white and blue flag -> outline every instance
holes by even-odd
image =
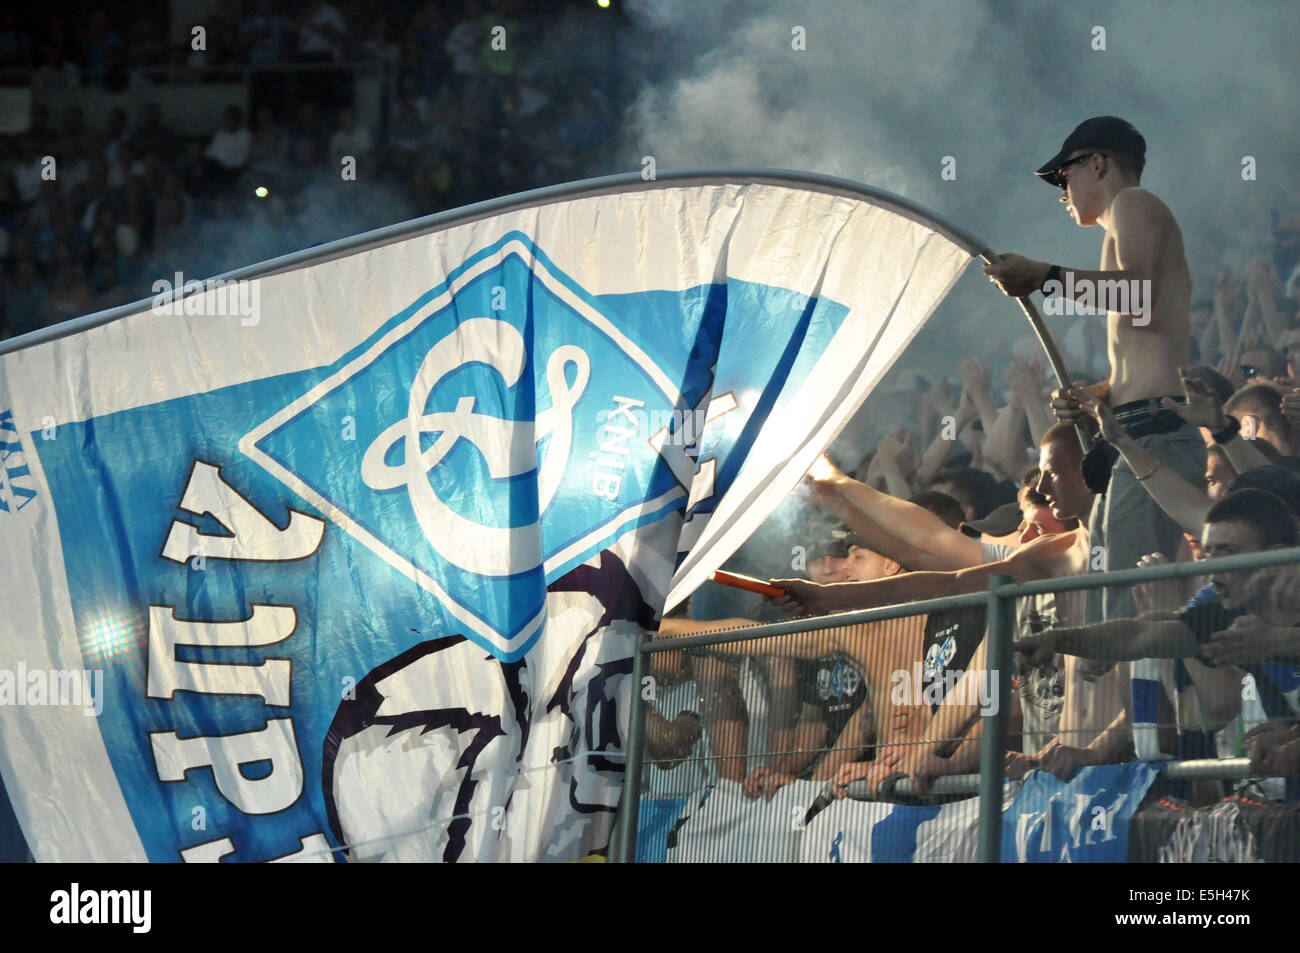
[[[632,175],[529,194],[407,224],[256,266],[200,289],[178,279],[173,293],[0,346],[0,770],[28,844],[37,861],[485,860],[575,859],[605,848],[621,788],[634,639],[709,575],[760,524],[848,420],[972,259],[976,246],[899,200],[844,183],[779,174],[682,174],[648,182]]]
[[[808,819],[809,805],[814,804],[825,785],[819,782],[795,781],[780,788],[770,800],[747,798],[738,783],[722,779],[704,790],[667,798],[649,798],[643,802],[639,819],[638,860],[642,862],[697,863],[789,862],[812,863],[964,863],[978,860],[979,798],[973,797],[932,805],[911,805],[837,798]],[[1016,782],[1004,783],[1002,808],[1005,813],[1020,787]]]
[[[1130,823],[1159,772],[1158,765],[1134,760],[1126,763],[1090,766],[1083,768],[1067,783],[1040,769],[1028,774],[1003,819],[1001,852],[1003,861],[1027,863],[1086,862],[1121,863],[1128,860],[1128,834]]]

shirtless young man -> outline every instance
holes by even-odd
[[[837,655],[851,660],[855,673],[861,675],[865,697],[836,733],[823,730],[823,737],[806,744],[810,748],[824,752],[808,779],[823,782],[835,777],[841,768],[862,756],[873,743],[880,751],[889,746],[914,744],[926,730],[930,714],[920,706],[891,704],[890,679],[894,672],[907,669],[922,651],[928,619],[925,615],[890,621],[863,624],[767,638],[744,644],[743,652],[773,660],[799,660],[811,663]],[[760,765],[737,777],[723,776],[743,783],[747,796],[765,795],[769,798],[781,787],[796,779],[784,763],[772,767]],[[658,636],[662,639],[757,626],[754,620],[731,618],[711,621],[665,619]],[[772,755],[778,760],[785,758],[778,742]]]
[[[1205,473],[1206,449],[1198,431],[1183,421],[1180,372],[1189,360],[1191,281],[1180,230],[1168,206],[1138,184],[1145,160],[1145,140],[1129,123],[1114,117],[1097,117],[1083,122],[1069,135],[1058,154],[1036,171],[1045,181],[1062,189],[1061,201],[1079,226],[1101,225],[1105,232],[1099,270],[1070,269],[1008,253],[983,270],[1008,296],[1023,297],[1038,289],[1054,295],[1073,290],[1075,299],[1107,308],[1110,378],[1092,389],[1107,400],[1117,419],[1160,463],[1194,483]],[[1140,484],[1150,474],[1135,474],[1123,459],[1115,462],[1105,494],[1097,498],[1090,519],[1091,547],[1105,549],[1107,569],[1132,569],[1143,555],[1156,550],[1173,560],[1182,537],[1178,526],[1160,510]],[[1135,607],[1129,586],[1090,590],[1088,617],[1092,621],[1135,615]],[[1052,409],[1062,423],[1082,423],[1087,415],[1072,393],[1082,382],[1053,394]],[[1117,282],[1123,282],[1129,294],[1116,294]]]
[[[792,648],[781,637],[740,644],[732,650],[718,646],[721,655],[675,651],[654,654],[656,678],[684,668],[694,682],[694,704],[702,718],[704,733],[717,776],[741,784],[747,797],[772,797],[780,787],[807,775],[813,780],[827,780],[840,765],[862,755],[873,742],[880,696],[874,686],[888,684],[887,674],[898,666],[881,658],[882,645],[896,654],[913,634],[919,646],[925,617],[915,620],[800,635]],[[819,555],[807,564],[808,576],[822,582],[883,578],[903,571],[899,563],[837,534],[833,524],[819,527]],[[742,656],[754,663],[767,687],[764,731],[751,736],[746,702],[739,675]],[[758,625],[757,621],[738,618],[699,620],[669,615],[660,623],[659,638],[666,639]],[[853,651],[846,648],[847,633],[856,633]],[[663,736],[663,725],[656,719],[653,727]]]
[[[973,545],[980,562],[952,571],[911,572],[868,582],[819,585],[801,580],[772,580],[787,591],[782,601],[817,615],[986,589],[990,574],[1001,574],[1023,581],[1086,573],[1089,565],[1088,532],[1082,529],[1043,535],[1023,545],[984,543],[962,536],[960,541],[935,531],[927,543],[937,551]],[[1046,769],[1073,773],[1070,764],[1118,762],[1129,749],[1129,729],[1123,714],[1129,690],[1126,668],[1117,665],[1094,683],[1080,658],[1064,657],[1064,698],[1055,738],[1034,752]],[[937,707],[920,744],[884,752],[874,763],[844,763],[831,780],[841,789],[853,780],[866,779],[872,788],[893,771],[929,775],[946,772],[933,752],[970,721],[975,705]],[[1058,527],[1090,509],[1094,500],[1080,473],[1081,450],[1072,428],[1057,424],[1044,435],[1041,445],[1038,490],[1047,500]],[[1028,609],[1050,615],[1046,624],[1069,624],[1069,620],[1083,618],[1082,591],[1073,591],[1038,600],[1032,607],[1023,599],[1017,606],[1017,630],[1029,630]],[[975,757],[975,747],[967,745],[945,765],[947,774],[970,765],[961,759]],[[958,668],[971,667],[971,674],[984,667],[982,646],[972,654],[968,649]],[[850,493],[857,486],[845,477],[839,490],[852,500],[863,495]]]

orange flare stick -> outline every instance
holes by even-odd
[[[786,590],[754,578],[734,573],[718,570],[711,577],[711,581],[722,584],[754,592],[771,597],[779,597],[785,595]]]

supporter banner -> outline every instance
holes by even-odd
[[[741,785],[732,781],[720,780],[698,801],[688,800],[666,841],[665,860],[674,863],[704,862],[709,863],[784,863],[798,860],[797,837],[804,827],[804,816],[823,785],[799,780],[780,788],[771,800],[745,797]]]
[[[1143,762],[1085,767],[1067,784],[1044,771],[1033,771],[1025,778],[1015,800],[1003,817],[1002,856],[1003,862],[1123,862],[1127,860],[1129,823],[1159,771],[1159,765]]]
[[[780,789],[771,801],[745,798],[740,785],[723,779],[702,796],[643,800],[638,859],[679,862],[944,863],[977,861],[979,798],[970,798],[936,806],[912,806],[838,799],[804,824],[806,812],[824,786],[820,783],[796,782]],[[1004,808],[1009,805],[1019,785],[1012,783],[1004,787]]]
[[[800,859],[805,862],[836,863],[866,862],[877,863],[950,863],[973,862],[978,859],[979,798],[970,798],[938,806],[914,806],[840,800],[813,818],[800,844]]]
[[[7,594],[0,629],[0,772],[37,860],[570,860],[605,847],[621,787],[633,639],[725,559],[776,505],[853,413],[970,261],[974,245],[898,200],[829,180],[749,173],[599,180],[465,209],[264,264],[199,288],[179,274],[157,282],[155,298],[63,330],[0,345],[0,568]]]

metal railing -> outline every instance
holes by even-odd
[[[631,863],[636,857],[643,768],[646,762],[646,700],[639,688],[646,678],[651,654],[748,642],[784,635],[798,634],[979,606],[987,607],[988,666],[1000,674],[1013,671],[1015,599],[1020,597],[1200,577],[1219,572],[1239,572],[1300,563],[1299,547],[1264,551],[1205,560],[1015,583],[1004,576],[992,575],[986,591],[709,633],[668,639],[640,636],[634,655],[632,700],[624,791],[609,855],[614,862]],[[999,863],[1002,832],[1003,745],[1010,694],[1010,678],[998,677],[999,704],[982,715],[980,774],[940,777],[931,788],[932,794],[980,793],[979,861]],[[1248,758],[1164,763],[1163,774],[1172,779],[1238,779],[1251,777]],[[886,797],[916,795],[909,779],[881,788]],[[862,797],[862,791],[850,789],[850,796]]]

